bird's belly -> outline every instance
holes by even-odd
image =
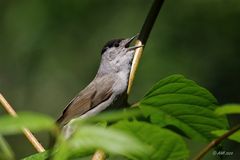
[[[127,90],[128,82],[128,73],[124,71],[119,72],[117,74],[117,78],[114,84],[113,89],[117,95],[118,93],[119,95],[123,93]]]

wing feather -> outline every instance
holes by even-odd
[[[66,107],[63,112],[61,116],[57,121],[57,122],[61,127],[68,123],[71,119],[78,117],[84,114],[98,105],[104,101],[106,101],[112,94],[112,87],[114,83],[114,81],[108,76],[103,76],[103,77],[96,79],[93,81],[75,97]]]

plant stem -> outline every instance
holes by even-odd
[[[99,149],[94,153],[94,157],[93,155],[92,160],[104,160],[106,157],[106,155],[104,151]]]
[[[39,152],[44,152],[45,150],[41,144],[40,144],[36,138],[31,132],[29,129],[25,128],[22,129],[22,130],[24,134],[32,145],[33,145],[35,149]],[[11,106],[0,92],[0,102],[5,110],[6,110],[7,113],[13,117],[17,117],[18,116],[14,109]]]
[[[10,160],[14,160],[15,158],[14,159],[14,154],[8,143],[6,141],[2,136],[1,134],[0,136],[0,145],[2,152],[1,159],[3,157]]]
[[[135,78],[136,71],[140,61],[140,59],[142,55],[143,51],[143,47],[139,47],[141,48],[137,48],[134,54],[134,58],[133,58],[131,70],[130,72],[128,85],[127,94],[129,95],[130,92],[132,87],[134,78]],[[142,45],[142,42],[139,40],[137,40],[135,44],[136,45]]]
[[[164,0],[155,0],[152,5],[142,27],[138,38],[142,43],[143,44],[145,45],[147,41],[154,24],[161,8],[163,4]]]
[[[240,129],[240,125],[238,125],[234,127],[230,130],[221,136],[216,139],[215,139],[209,143],[206,147],[203,148],[195,158],[192,159],[195,160],[200,160],[213,148],[219,144],[225,139]]]
[[[137,41],[136,40],[136,45],[143,45],[145,46],[151,31],[158,15],[161,8],[163,4],[164,0],[155,0],[152,5],[150,10],[146,18],[142,27]],[[138,67],[140,60],[141,57],[143,52],[143,48],[141,47],[142,48],[138,48],[135,52],[129,77],[129,79],[127,92],[128,96],[130,92],[132,87],[133,81],[135,77],[136,71]]]

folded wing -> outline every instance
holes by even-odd
[[[110,79],[108,76],[103,76],[93,81],[83,90],[70,102],[64,110],[62,115],[61,116],[57,121],[61,128],[62,127],[74,118],[78,117],[86,113],[111,97],[112,93],[112,87],[114,82],[111,77]]]

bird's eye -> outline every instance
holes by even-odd
[[[119,43],[114,43],[114,47],[119,47]]]

